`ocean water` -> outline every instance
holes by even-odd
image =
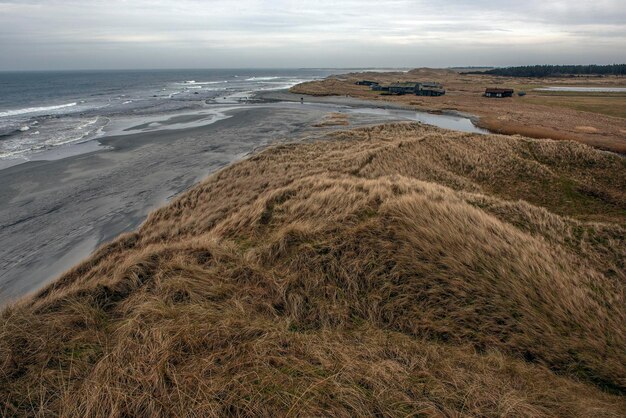
[[[130,117],[150,116],[203,108],[211,103],[245,98],[258,91],[285,89],[301,82],[322,78],[342,71],[334,70],[290,69],[274,70],[234,69],[230,70],[170,70],[124,71],[10,72],[0,72],[0,159],[28,159],[28,155],[64,145],[85,142],[98,137],[118,120]]]

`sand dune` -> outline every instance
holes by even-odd
[[[276,146],[216,173],[168,205],[152,213],[138,231],[117,238],[34,297],[3,311],[0,339],[0,402],[2,415],[20,414],[133,416],[316,415],[348,416],[469,415],[494,416],[621,416],[626,408],[626,311],[624,302],[626,183],[624,158],[574,142],[459,133],[413,124],[391,124],[330,134],[324,141]]]

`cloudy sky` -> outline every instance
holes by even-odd
[[[48,69],[176,68],[293,67],[387,67],[509,65],[545,63],[626,63],[626,0],[447,0],[196,0],[0,0],[0,70]]]

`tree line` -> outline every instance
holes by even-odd
[[[555,77],[589,75],[626,75],[626,64],[614,64],[610,65],[544,65],[522,66],[502,68],[498,68],[486,71],[478,71],[468,72],[464,74],[486,74],[503,76],[522,77],[545,77],[550,76]]]

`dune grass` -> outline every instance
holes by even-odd
[[[541,92],[541,94],[533,94],[526,99],[528,102],[536,104],[557,107],[563,107],[580,111],[602,114],[614,117],[626,118],[626,94],[622,93],[575,93],[563,94],[569,92]]]
[[[574,142],[456,133],[414,124],[393,124],[332,134],[323,141],[276,146],[213,175],[165,207],[153,212],[138,231],[118,237],[37,295],[6,309],[0,316],[0,415],[64,416],[595,416],[620,417],[626,408],[625,208],[624,158]]]
[[[329,113],[324,117],[324,119],[312,126],[316,127],[342,126],[349,126],[349,115],[342,113],[335,112]]]

